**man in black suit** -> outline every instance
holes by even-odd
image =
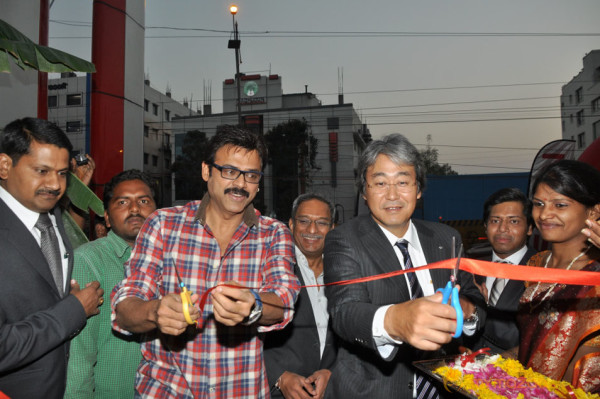
[[[322,398],[331,374],[329,369],[333,364],[336,354],[333,333],[328,324],[327,301],[323,289],[314,285],[323,285],[323,248],[326,234],[333,228],[335,217],[334,206],[330,201],[318,194],[303,194],[295,199],[289,224],[294,239],[296,262],[294,270],[302,285],[312,286],[301,289],[295,306],[295,313],[292,322],[284,329],[266,333],[264,340],[265,362],[272,398]]]
[[[412,366],[412,362],[430,355],[439,356],[437,352],[451,342],[456,329],[456,313],[453,307],[442,304],[442,294],[434,293],[436,288],[444,288],[452,272],[447,269],[423,271],[356,284],[325,287],[332,326],[339,339],[339,350],[326,393],[329,398],[389,398],[437,397],[437,393],[432,391],[433,383]],[[324,253],[325,283],[370,276],[423,265],[451,258],[453,241],[457,250],[461,241],[459,233],[446,225],[410,219],[425,187],[424,165],[416,148],[403,136],[395,134],[370,143],[361,156],[359,165],[362,193],[370,211],[370,215],[358,216],[327,234]],[[465,320],[463,332],[472,335],[485,318],[483,297],[475,285],[471,274],[461,271],[458,280]]]
[[[504,188],[494,193],[485,201],[483,215],[487,237],[493,249],[492,255],[483,260],[520,265],[525,265],[531,256],[535,254],[535,250],[527,246],[528,236],[532,234],[533,222],[531,215],[531,203],[521,191],[515,188]],[[485,347],[490,347],[494,352],[501,353],[519,345],[519,332],[515,319],[519,300],[525,288],[523,281],[503,279],[498,279],[494,277],[476,276],[476,280],[488,304],[486,324],[480,332],[466,341],[466,345],[475,350]]]
[[[66,189],[71,144],[63,131],[54,124],[40,119],[26,118],[8,123],[0,137],[0,255],[0,391],[12,398],[62,398],[65,388],[68,342],[85,324],[87,317],[98,313],[103,292],[98,282],[91,283],[84,289],[70,279],[73,262],[72,252],[56,204]]]

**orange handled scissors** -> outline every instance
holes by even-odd
[[[177,267],[174,265],[175,272],[178,279],[181,290],[180,295],[182,302],[182,306],[185,319],[188,324],[191,325],[195,324],[190,315],[189,311],[189,307],[193,305],[191,300],[192,292],[188,291],[179,274]]]

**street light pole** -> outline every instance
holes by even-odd
[[[238,122],[238,126],[242,126],[241,106],[241,102],[240,69],[239,67],[240,63],[239,56],[241,40],[239,39],[238,26],[237,22],[235,20],[235,15],[237,14],[238,8],[235,4],[230,7],[230,12],[232,15],[233,26],[234,32],[234,40],[229,40],[228,48],[233,48],[235,51],[236,69],[236,73],[235,77],[237,88],[237,104]]]

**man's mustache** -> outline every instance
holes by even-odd
[[[250,194],[245,190],[240,188],[234,187],[230,187],[225,190],[224,194],[232,193],[238,195],[243,195],[248,198]]]
[[[129,221],[129,220],[134,218],[139,219],[145,220],[144,219],[140,214],[132,214],[126,218],[125,221]]]
[[[47,194],[55,196],[59,196],[61,193],[61,191],[59,190],[41,189],[40,189],[36,191],[37,196],[38,195],[43,194]]]

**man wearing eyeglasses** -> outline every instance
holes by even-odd
[[[442,293],[435,293],[435,289],[444,287],[450,278],[451,271],[446,269],[411,272],[399,276],[346,285],[328,286],[326,292],[332,327],[340,342],[338,354],[326,392],[326,398],[437,398],[438,394],[432,381],[413,367],[411,362],[433,356],[442,356],[437,350],[446,350],[456,330],[456,311],[450,305],[442,304]],[[450,258],[453,253],[452,244],[458,250],[461,241],[458,232],[446,225],[413,219],[412,215],[425,187],[425,172],[423,163],[417,149],[402,135],[394,134],[370,143],[359,159],[359,173],[363,197],[371,214],[359,216],[333,230],[327,235],[324,251],[325,283],[355,279],[420,266]],[[484,299],[475,285],[471,274],[461,271],[457,277],[460,288],[460,303],[465,316],[463,333],[473,334],[483,320]]]
[[[257,333],[283,328],[292,319],[294,303],[299,290],[299,282],[293,272],[293,243],[289,230],[281,222],[262,216],[251,204],[258,191],[267,150],[262,137],[242,128],[224,126],[209,140],[208,157],[202,165],[202,177],[207,182],[208,192],[201,201],[193,201],[184,206],[159,210],[149,217],[139,233],[126,272],[126,279],[112,291],[113,328],[122,333],[151,333],[157,337],[142,344],[142,360],[136,377],[136,391],[141,397],[180,398],[219,397],[256,398],[269,397],[269,388],[264,367],[262,343]],[[194,306],[183,307],[181,293],[183,287],[194,293],[190,298]],[[197,307],[200,296],[206,293],[212,289],[202,310]]]
[[[284,329],[267,333],[264,338],[265,362],[272,398],[322,398],[331,374],[329,369],[335,360],[336,350],[334,343],[333,331],[329,328],[327,308],[327,299],[324,294],[323,281],[323,251],[326,234],[333,228],[335,217],[334,206],[329,200],[318,194],[307,193],[301,195],[294,200],[289,224],[294,239],[296,258],[295,272],[303,287],[296,302],[294,320]]]

